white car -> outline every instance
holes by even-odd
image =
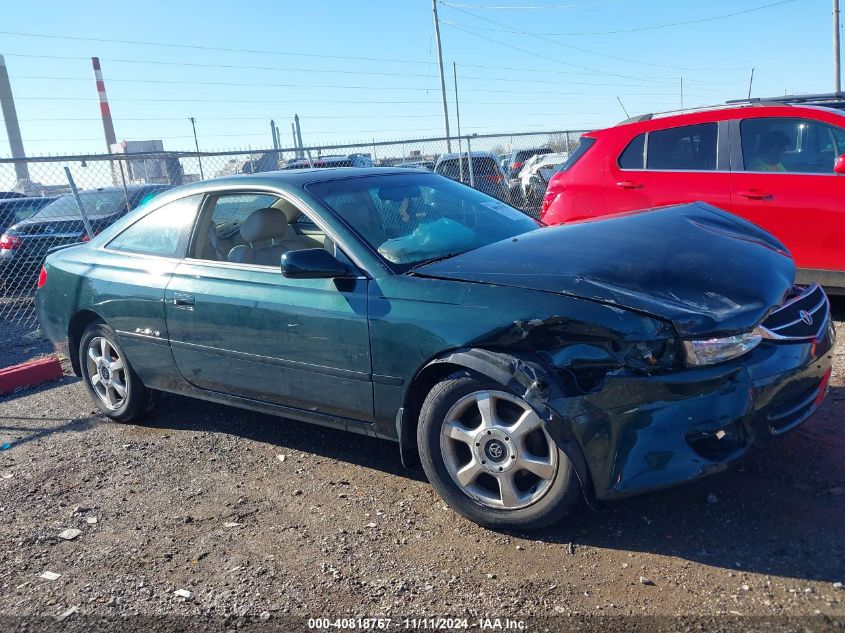
[[[570,158],[568,152],[533,155],[524,165],[519,175],[519,185],[524,203],[526,207],[539,205],[542,199],[551,176]]]

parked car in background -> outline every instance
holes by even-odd
[[[401,168],[412,168],[423,169],[429,171],[434,171],[435,161],[429,161],[425,160],[423,161],[405,162],[394,165],[394,167]]]
[[[18,222],[29,218],[37,211],[56,199],[55,197],[16,197],[14,198],[0,198],[0,234],[4,233],[8,227],[12,226]]]
[[[528,160],[534,156],[551,153],[555,150],[549,147],[540,147],[538,148],[515,150],[511,153],[509,163],[509,177],[515,179],[519,177],[522,170]]]
[[[296,159],[288,161],[279,168],[283,170],[297,169],[320,168],[345,167],[351,167],[364,168],[373,166],[373,162],[369,156],[362,154],[352,154],[348,155],[329,155],[317,157]]]
[[[797,263],[799,283],[818,282],[835,294],[845,291],[845,111],[820,105],[756,101],[683,112],[642,115],[617,126],[583,135],[579,147],[550,182],[542,207],[542,220],[548,224],[558,224],[622,212],[697,200],[708,202],[744,218],[771,232],[784,243]]]
[[[826,297],[820,288],[794,289],[794,264],[774,237],[746,221],[699,202],[569,226],[544,228],[512,207],[471,188],[425,171],[376,168],[274,172],[201,182],[175,189],[111,226],[87,244],[71,245],[47,256],[35,304],[43,333],[66,355],[96,406],[113,421],[129,422],[150,412],[155,389],[283,416],[286,426],[300,420],[394,441],[405,464],[420,462],[430,483],[453,509],[481,525],[518,531],[558,522],[584,495],[591,501],[625,497],[693,481],[724,470],[749,452],[806,421],[823,402],[831,372],[834,333]],[[229,250],[218,248],[219,227],[230,232],[236,207],[239,241]],[[787,463],[779,475],[801,477],[801,464]]]
[[[19,221],[6,229],[0,237],[0,282],[8,292],[34,287],[38,272],[48,251],[55,246],[87,240],[88,236],[75,196],[70,193],[57,198],[38,210],[27,219]],[[150,200],[159,193],[171,187],[167,185],[129,185],[125,190],[122,186],[79,191],[79,197],[95,235],[131,210]]]
[[[494,154],[484,151],[474,151],[470,152],[442,154],[437,160],[434,171],[439,174],[451,179],[459,181],[496,198],[509,203],[511,199],[507,185],[506,178],[499,165]]]
[[[528,159],[522,169],[519,178],[519,193],[523,209],[539,219],[541,203],[551,178],[567,160],[569,156],[568,152],[535,155]]]
[[[0,191],[0,199],[17,198],[22,198],[27,197],[26,194],[10,191]]]

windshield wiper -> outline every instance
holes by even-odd
[[[457,251],[425,259],[416,263],[409,268],[414,269],[425,265],[441,261],[462,254],[467,251]]]

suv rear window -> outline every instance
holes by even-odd
[[[499,173],[498,165],[492,157],[472,157],[473,176],[483,176]],[[449,159],[441,162],[437,167],[437,173],[454,180],[460,180],[460,167],[457,159]],[[465,179],[468,178],[469,162],[466,158],[463,158],[463,170]]]
[[[574,150],[560,168],[558,172],[565,172],[575,164],[589,149],[595,142],[595,139],[590,137],[581,137],[578,147]]]
[[[619,157],[618,164],[621,169],[644,169],[645,145],[645,140],[646,134],[642,133],[634,138],[625,149]]]
[[[648,134],[647,168],[655,170],[716,170],[718,123],[705,123],[696,125],[685,126],[653,131]]]

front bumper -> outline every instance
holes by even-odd
[[[691,369],[659,376],[609,375],[598,392],[578,398],[566,398],[547,403],[568,426],[583,455],[597,500],[619,498],[678,485],[724,470],[754,449],[799,425],[814,413],[824,399],[831,370],[835,332],[829,323],[817,339],[801,343],[765,341],[753,351],[734,361],[711,367]]]

